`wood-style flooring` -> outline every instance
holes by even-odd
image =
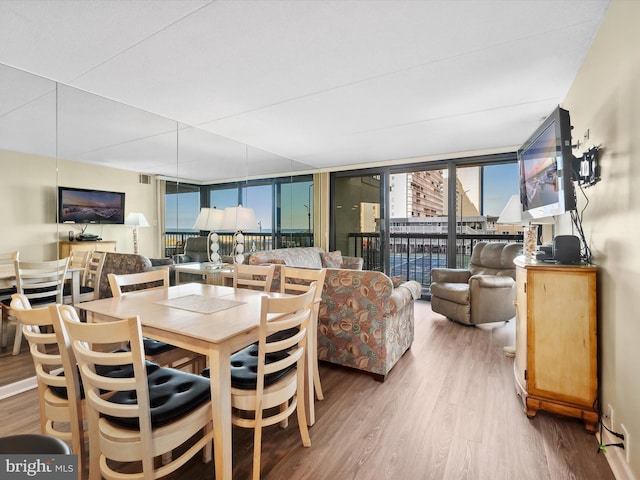
[[[416,302],[415,342],[382,384],[364,373],[321,363],[320,368],[325,400],[316,404],[317,423],[310,429],[312,444],[310,448],[302,447],[294,415],[287,430],[277,426],[266,428],[263,436],[262,479],[364,480],[395,479],[472,479],[503,480],[614,479],[612,473],[594,435],[588,433],[580,421],[540,412],[534,419],[527,419],[513,385],[513,359],[504,356],[502,348],[514,342],[514,322],[473,328],[460,326],[432,313],[428,302]],[[0,401],[0,434],[38,432],[36,390]],[[251,478],[252,432],[234,428],[233,467],[234,479]],[[203,465],[198,457],[170,478],[213,479],[212,464]]]

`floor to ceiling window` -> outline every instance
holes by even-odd
[[[166,190],[165,195],[165,256],[171,257],[176,254],[183,253],[185,239],[189,236],[197,235],[197,231],[193,227],[197,219],[200,208],[200,188],[197,186],[174,182],[167,181],[165,185]]]
[[[167,239],[166,251],[168,256],[180,252],[187,237],[199,235],[201,233],[193,229],[200,207],[215,207],[219,209],[240,205],[254,209],[258,227],[253,231],[245,232],[245,247],[249,251],[298,246],[313,246],[313,177],[309,175],[255,180],[201,186],[178,184],[174,182],[167,182],[165,235]],[[218,232],[221,238],[220,243],[221,253],[226,255],[231,247],[233,232]]]
[[[467,268],[473,247],[477,241],[514,240],[521,238],[521,230],[516,226],[498,225],[497,219],[511,196],[518,193],[518,175],[515,153],[483,157],[390,167],[372,170],[332,173],[331,192],[331,218],[330,248],[365,258],[365,269],[380,270],[391,276],[401,275],[405,278],[418,280],[423,286],[423,296],[430,296],[431,269],[439,267]]]

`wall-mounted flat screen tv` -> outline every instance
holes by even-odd
[[[571,210],[575,209],[575,192],[573,184],[572,171],[574,160],[571,143],[571,130],[569,112],[557,107],[537,129],[518,151],[518,155],[520,174],[520,193],[523,210],[529,212],[533,218],[539,218],[559,215]]]
[[[90,223],[103,224],[124,224],[125,200],[125,193],[65,187],[60,186],[58,189],[58,223],[81,223],[86,224]]]

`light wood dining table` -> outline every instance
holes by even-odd
[[[208,356],[213,414],[215,479],[232,479],[232,439],[230,358],[231,354],[257,341],[262,295],[279,296],[283,294],[195,283],[189,283],[162,289],[145,290],[116,298],[109,298],[79,303],[74,306],[89,313],[87,321],[104,321],[127,318],[136,315],[140,317],[143,335],[161,341]],[[187,310],[185,306],[207,304],[207,300],[239,302],[233,306],[213,312]],[[184,304],[179,306],[170,306],[171,302]]]

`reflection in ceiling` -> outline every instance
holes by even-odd
[[[608,7],[608,1],[459,1],[297,2],[165,0],[161,1],[25,1],[3,0],[0,5],[0,148],[34,153],[53,151],[37,111],[55,101],[49,80],[60,81],[58,157],[154,174],[175,175],[175,160],[161,157],[167,144],[180,144],[180,176],[194,181],[217,181],[227,178],[340,167],[396,159],[471,151],[507,151],[522,143],[552,109],[563,100]],[[247,161],[244,144],[250,145]]]

